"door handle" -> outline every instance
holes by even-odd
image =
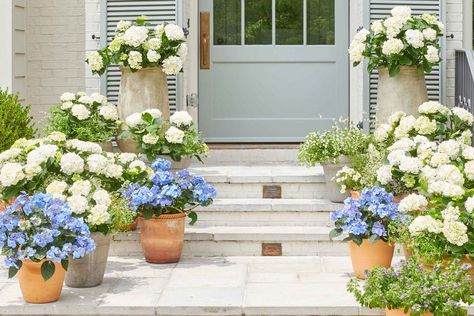
[[[210,12],[200,12],[200,69],[210,69]]]

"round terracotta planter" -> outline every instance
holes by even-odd
[[[10,199],[6,201],[2,199],[0,199],[0,212],[2,212],[16,200],[16,197],[14,197],[10,198]]]
[[[350,193],[351,198],[354,199],[360,199],[361,197],[361,193],[359,191],[351,190]]]
[[[113,146],[111,141],[107,142],[98,143],[101,147],[103,151],[108,152],[113,152]]]
[[[387,268],[391,266],[391,262],[393,257],[395,246],[380,240],[373,244],[368,239],[364,239],[361,245],[359,246],[352,241],[349,241],[349,245],[352,264],[355,275],[361,279],[366,279],[365,271],[373,269],[380,266]]]
[[[44,260],[37,263],[27,260],[25,260],[18,273],[18,278],[22,294],[25,301],[29,303],[38,304],[48,303],[56,301],[60,298],[61,293],[65,276],[65,271],[61,265],[61,264],[54,262],[55,266],[55,272],[49,280],[45,281],[44,280],[41,274],[41,266]]]
[[[186,214],[182,213],[177,214],[170,214],[160,215],[159,217],[140,221],[141,231],[140,239],[145,258],[146,261],[150,263],[174,263],[179,261],[183,246],[184,238],[185,220]]]
[[[388,316],[407,316],[411,315],[411,312],[406,313],[405,314],[404,309],[397,309],[395,310],[385,309],[385,315]],[[425,316],[432,316],[434,315],[430,312],[428,312],[423,315]]]

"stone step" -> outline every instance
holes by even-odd
[[[17,279],[7,279],[7,271],[0,269],[0,316],[26,316],[34,315],[67,316],[103,315],[116,316],[211,316],[244,316],[347,316],[384,315],[383,311],[378,309],[372,310],[360,307],[351,294],[346,292],[346,284],[350,278],[351,266],[349,257],[231,257],[209,258],[184,258],[177,264],[156,265],[148,264],[141,258],[133,257],[109,257],[107,268],[103,284],[94,288],[75,289],[64,287],[60,301],[48,304],[27,304],[23,301]],[[474,315],[474,308],[469,306],[469,316]]]
[[[325,181],[323,171],[320,166],[311,168],[293,165],[283,164],[259,165],[243,165],[239,164],[227,165],[195,165],[189,170],[195,174],[205,176],[207,181],[215,185],[218,192],[218,198],[263,198],[264,186],[279,186],[281,189],[281,198],[310,199],[323,199],[326,195]]]
[[[288,148],[289,146],[282,145],[280,146],[273,146],[270,148],[249,148],[245,146],[220,147],[212,146],[209,151],[208,157],[203,160],[207,164],[228,164],[245,162],[246,163],[284,163],[297,164],[298,146],[292,146]]]
[[[281,244],[282,256],[302,256],[321,255],[344,256],[348,254],[348,246],[339,239],[333,240],[329,238],[330,227],[318,226],[262,226],[258,227],[252,226],[214,226],[210,227],[186,227],[185,242],[183,252],[183,256],[262,256],[262,243],[276,243]],[[139,243],[139,231],[124,233],[115,236],[111,248],[111,254],[125,256],[141,255],[142,253]]]
[[[195,226],[198,227],[221,226],[323,226],[327,226],[331,224],[329,217],[330,212],[340,209],[343,205],[338,203],[333,203],[327,200],[315,199],[216,199],[211,207],[197,208],[199,218]]]

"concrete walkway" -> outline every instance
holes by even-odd
[[[105,281],[100,287],[85,289],[73,289],[65,287],[60,301],[51,304],[33,305],[24,303],[16,279],[6,280],[6,270],[1,270],[0,287],[0,315],[160,315],[346,315],[383,315],[382,311],[361,309],[345,289],[351,267],[349,259],[342,257],[237,257],[215,258],[183,258],[179,264],[161,265],[146,264],[142,258],[110,257]]]

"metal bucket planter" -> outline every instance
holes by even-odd
[[[148,109],[157,108],[161,111],[164,119],[168,119],[170,115],[169,108],[167,77],[161,67],[145,68],[132,72],[129,68],[123,67],[121,70],[121,76],[118,105],[119,118],[123,121],[130,115],[134,113],[141,112]],[[122,152],[130,152],[137,153],[137,143],[130,139],[124,139],[117,142]]]
[[[402,66],[399,73],[391,78],[387,68],[379,68],[379,72],[377,102],[376,117],[378,122],[385,122],[390,115],[396,111],[402,111],[408,114],[417,116],[417,110],[420,105],[428,100],[427,90],[424,73],[422,69],[416,66]]]
[[[327,197],[331,202],[343,202],[348,196],[348,194],[342,194],[339,187],[336,184],[335,180],[333,180],[337,172],[343,168],[343,167],[349,163],[347,157],[340,157],[339,162],[335,164],[328,162],[321,163],[322,167],[323,167],[325,180],[326,185]]]
[[[108,254],[111,240],[111,236],[102,234],[103,233],[95,232],[90,235],[96,245],[96,249],[91,253],[80,259],[70,259],[65,281],[67,286],[75,288],[81,288],[94,287],[99,285],[102,283],[107,263]]]

